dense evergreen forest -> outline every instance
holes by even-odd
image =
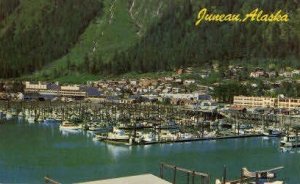
[[[58,77],[66,73],[65,71],[97,74],[119,74],[133,71],[142,73],[146,72],[172,70],[179,67],[210,65],[213,61],[225,65],[231,60],[240,60],[241,64],[246,63],[254,58],[262,61],[266,59],[288,60],[291,64],[299,62],[300,54],[300,36],[299,31],[300,9],[298,0],[275,1],[271,0],[255,0],[251,1],[237,0],[165,0],[161,1],[151,0],[142,0],[138,2],[134,0],[119,0],[115,1],[103,0],[65,0],[47,1],[39,0],[35,1],[27,0],[21,1],[2,0],[0,4],[1,9],[0,20],[0,60],[1,78],[17,77],[47,68],[56,60],[64,58],[58,66],[47,75]],[[245,14],[258,7],[268,13],[282,10],[289,13],[290,21],[286,23],[260,23],[256,22],[240,23],[203,23],[196,28],[195,21],[199,10],[204,7],[215,13],[238,13]],[[131,32],[125,33],[124,29],[118,28],[109,34],[104,33],[106,26],[91,31],[91,24],[100,24],[105,21],[109,22],[106,27],[113,26],[118,21],[129,27]],[[106,44],[104,49],[98,49],[90,44],[88,49],[84,49],[85,42],[96,43],[98,38],[99,43]],[[128,19],[116,18],[118,12],[125,12],[122,17],[126,15]],[[120,43],[119,47],[116,42],[110,44],[108,40],[113,40],[116,36]],[[30,2],[35,4],[28,13]],[[71,52],[73,47],[80,47],[75,52]],[[106,37],[107,43],[102,40]],[[147,6],[153,8],[147,10]]]
[[[3,20],[0,22],[2,26],[0,38],[0,66],[1,70],[0,77],[4,78],[17,77],[42,69],[43,66],[50,63],[57,58],[68,53],[73,44],[77,42],[79,37],[84,31],[89,22],[97,15],[101,13],[101,4],[99,1],[91,0],[64,0],[44,1],[40,0],[34,1],[23,1],[12,3],[11,0],[3,0],[1,4],[1,10],[5,9],[1,16]],[[11,17],[6,17],[9,13]],[[15,8],[15,12],[11,10]]]
[[[207,64],[214,60],[218,60],[222,63],[226,63],[226,61],[240,59],[246,62],[253,58],[266,58],[291,59],[299,63],[300,49],[300,40],[292,23],[285,24],[267,23],[247,23],[243,24],[239,23],[205,23],[198,27],[193,26],[195,13],[199,7],[215,7],[216,12],[250,12],[256,7],[260,7],[268,12],[282,9],[289,12],[291,17],[296,15],[291,12],[295,12],[299,2],[293,1],[262,1],[258,0],[254,1],[233,0],[223,1],[201,1],[200,6],[195,6],[191,1],[187,0],[179,6],[173,0],[165,15],[159,22],[151,27],[143,39],[134,47],[130,51],[126,51],[116,56],[111,62],[111,72],[119,73],[129,71],[127,70],[145,72],[163,70],[169,70],[175,67]]]
[[[12,11],[14,11],[19,4],[19,0],[12,0],[8,1],[4,0],[6,1],[0,1],[0,22],[6,18]]]

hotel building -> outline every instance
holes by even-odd
[[[237,106],[248,107],[262,107],[277,108],[296,109],[300,109],[300,99],[284,98],[279,98],[263,97],[243,96],[234,96],[234,100],[233,104]]]

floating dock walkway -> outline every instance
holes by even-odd
[[[171,183],[160,178],[151,174],[142,174],[144,175],[140,175],[125,177],[123,177],[111,179],[102,180],[94,181],[79,183],[82,184],[171,184]]]

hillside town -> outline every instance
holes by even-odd
[[[215,108],[221,105],[227,104],[232,106],[249,107],[278,108],[297,109],[300,107],[300,102],[296,99],[298,93],[296,84],[300,83],[300,70],[292,69],[278,71],[268,71],[261,68],[254,68],[250,70],[238,65],[229,65],[226,71],[221,72],[219,66],[213,65],[211,69],[197,71],[193,68],[181,69],[176,70],[174,75],[156,78],[148,78],[108,80],[88,81],[84,84],[61,84],[58,82],[24,81],[20,82],[12,81],[2,81],[0,84],[0,99],[4,100],[21,101],[43,101],[47,100],[54,101],[64,101],[69,102],[78,100],[82,100],[95,103],[105,102],[122,103],[126,104],[137,103],[146,103],[151,104],[156,103],[183,106],[194,108]],[[202,81],[209,80],[217,72],[224,75],[223,82],[216,80],[208,84]],[[287,88],[292,84],[295,89]],[[235,86],[226,85],[233,82]],[[229,86],[234,88],[228,91]],[[293,94],[285,94],[289,92]],[[245,88],[245,90],[240,89]]]

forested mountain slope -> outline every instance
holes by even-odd
[[[129,72],[145,72],[171,70],[175,68],[195,65],[200,66],[217,61],[221,63],[231,60],[240,60],[241,64],[254,58],[262,61],[266,59],[288,60],[299,63],[300,53],[299,25],[300,9],[298,0],[281,1],[267,0],[255,0],[251,1],[237,0],[105,0],[15,0],[1,0],[0,7],[1,11],[0,20],[0,78],[18,77],[30,74],[36,77],[42,77],[46,79],[51,79],[76,73],[81,74],[85,73],[94,75],[119,74]],[[260,22],[234,23],[203,23],[199,26],[195,26],[195,22],[199,9],[206,7],[210,12],[237,13],[245,14],[258,7],[267,13],[274,12],[280,9],[289,13],[290,21],[286,23],[264,23]]]

